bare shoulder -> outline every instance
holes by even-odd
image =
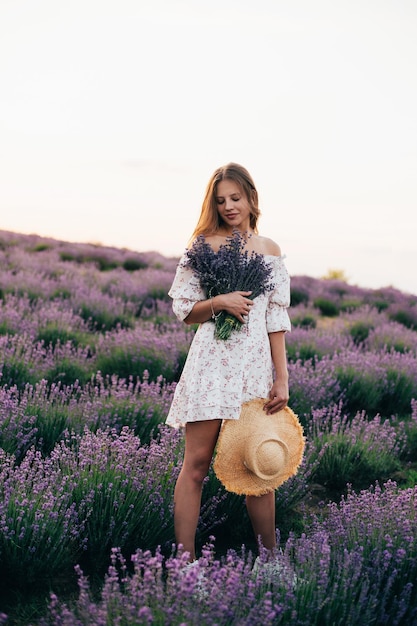
[[[256,251],[264,255],[281,256],[281,249],[279,245],[271,239],[266,237],[257,236],[256,247]]]

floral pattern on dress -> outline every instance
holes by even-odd
[[[268,333],[291,330],[291,326],[287,310],[290,303],[290,278],[282,257],[266,255],[273,266],[271,281],[274,285],[273,289],[255,298],[246,323],[240,331],[234,331],[228,340],[219,340],[214,337],[214,323],[210,320],[200,324],[192,342],[182,374],[176,388],[166,423],[177,428],[183,426],[188,422],[217,419],[239,419],[242,403],[253,398],[267,397],[273,382],[273,368]],[[191,311],[195,303],[206,299],[205,294],[191,269],[184,267],[185,254],[178,265],[174,281],[168,294],[173,300],[173,310],[178,319],[184,320]]]

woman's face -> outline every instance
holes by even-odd
[[[228,179],[223,179],[217,186],[215,197],[218,212],[227,229],[231,232],[236,228],[243,232],[250,230],[250,220],[251,212],[249,202],[244,192],[241,188],[235,181]]]

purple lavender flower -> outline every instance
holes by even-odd
[[[185,266],[191,268],[199,279],[200,283],[208,298],[218,295],[235,291],[253,291],[248,298],[253,299],[274,287],[270,281],[272,270],[272,266],[266,262],[264,256],[253,251],[244,250],[246,243],[245,238],[239,231],[235,230],[232,236],[226,239],[227,243],[220,246],[217,254],[206,241],[204,235],[197,237],[192,246],[186,253],[187,258]],[[242,324],[236,317],[222,310],[215,320],[215,334],[216,338],[225,340],[229,338],[233,330],[239,330]]]

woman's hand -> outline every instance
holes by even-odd
[[[287,405],[289,399],[289,395],[288,382],[280,380],[275,380],[271,388],[269,395],[269,401],[264,405],[264,409],[268,415],[274,414],[281,410]]]
[[[187,324],[198,324],[203,323],[211,319],[213,315],[217,315],[220,311],[224,310],[233,315],[241,322],[245,323],[245,318],[249,313],[250,309],[254,304],[247,296],[251,295],[252,291],[236,291],[226,294],[221,294],[217,296],[196,302],[188,316],[183,320]]]
[[[245,323],[245,319],[248,315],[250,310],[253,305],[253,301],[248,298],[252,291],[236,291],[229,293],[219,295],[213,298],[215,310],[224,310],[236,317],[240,322]]]

